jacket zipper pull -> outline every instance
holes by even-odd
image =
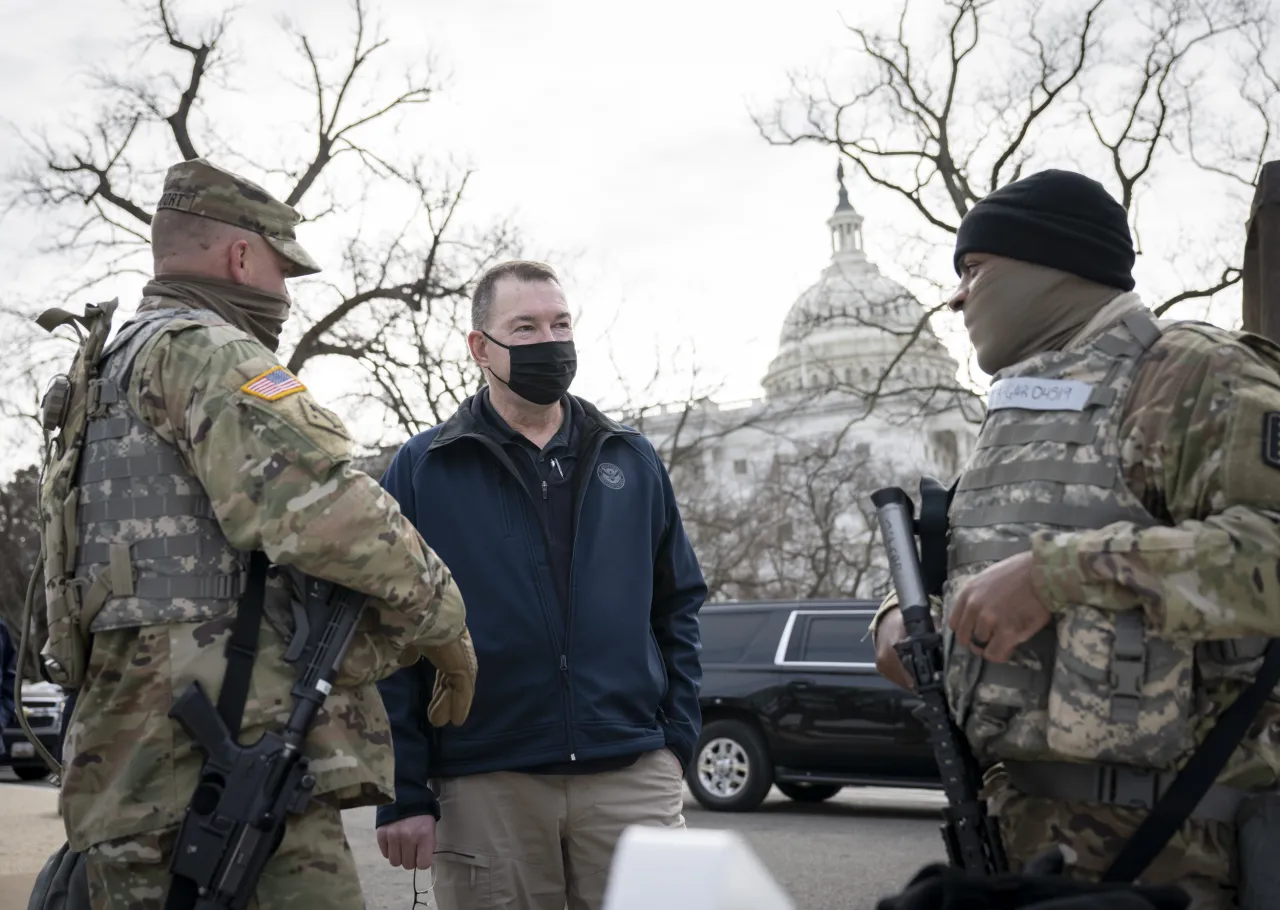
[[[560,658],[560,668],[562,672],[567,674],[568,667],[567,666],[567,655],[562,654]],[[570,753],[570,761],[576,761],[576,753]],[[565,684],[568,685],[568,681],[566,677]]]
[[[543,480],[541,486],[542,493],[542,497],[545,502],[548,498],[548,484],[546,480]]]

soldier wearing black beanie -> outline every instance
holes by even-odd
[[[1058,847],[1067,882],[1140,882],[1181,889],[1193,910],[1275,910],[1280,907],[1277,725],[1280,707],[1267,699],[1280,678],[1280,587],[1274,581],[1280,558],[1280,355],[1258,339],[1200,322],[1162,319],[1132,291],[1135,256],[1124,211],[1095,180],[1064,171],[1044,171],[996,191],[973,206],[958,230],[954,257],[960,281],[947,304],[962,317],[979,365],[993,380],[981,429],[948,499],[947,584],[941,602],[946,693],[979,767],[996,770],[983,781],[1010,866],[1026,886],[1027,869],[1050,847]],[[922,874],[890,907],[1012,907],[1020,904],[979,893],[994,881]],[[909,635],[895,596],[884,601],[873,625],[878,670],[907,689],[916,688],[897,651]],[[1125,648],[1142,664],[1139,682],[1125,690]],[[1117,779],[1154,782],[1137,797]],[[1219,793],[1231,799],[1220,813],[1212,806]],[[1162,694],[1182,686],[1176,704]]]
[[[1133,290],[1135,284],[1131,271],[1136,258],[1124,208],[1096,181],[1075,172],[1053,169],[1038,172],[1001,188],[981,199],[964,217],[957,232],[954,260],[955,271],[960,275],[962,257],[967,253],[988,253],[1054,268],[1125,291]]]

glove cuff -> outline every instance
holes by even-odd
[[[446,672],[468,672],[474,674],[476,667],[476,660],[469,633],[466,629],[460,637],[444,645],[427,649],[425,655],[431,664],[439,670]]]

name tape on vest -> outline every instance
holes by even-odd
[[[988,401],[988,411],[1005,409],[1056,410],[1083,411],[1087,405],[1094,388],[1091,384],[1074,380],[1056,380],[1031,377],[1018,377],[999,380],[990,389]]]

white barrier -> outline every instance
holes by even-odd
[[[625,830],[615,850],[603,910],[775,910],[795,910],[795,905],[740,835],[733,831],[704,829],[671,829],[634,825]]]

